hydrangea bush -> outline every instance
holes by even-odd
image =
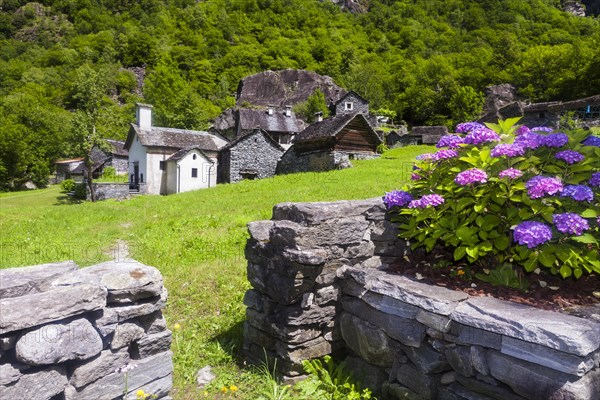
[[[463,123],[456,126],[456,133],[442,137],[438,143],[439,152],[419,156],[413,168],[412,183],[400,190],[387,193],[383,199],[400,225],[400,236],[411,241],[413,248],[423,247],[430,252],[437,244],[453,250],[454,262],[468,262],[475,274],[502,266],[521,266],[528,273],[545,266],[552,274],[578,278],[585,273],[600,273],[600,138],[590,135],[589,131],[554,132],[553,128],[517,126],[518,119],[509,119],[495,124]]]

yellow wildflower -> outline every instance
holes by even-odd
[[[465,271],[461,269],[460,268],[457,272],[457,275],[461,275],[465,274]]]
[[[224,393],[226,393],[228,390],[228,388],[224,386],[224,387],[221,388],[221,392]]]
[[[136,391],[136,398],[138,399],[142,399],[142,400],[146,399],[146,393],[141,389]]]
[[[181,325],[179,323],[175,323],[173,327],[173,329],[177,331],[181,329]]]
[[[231,385],[229,389],[232,392],[236,392],[238,389],[238,387],[234,385]]]

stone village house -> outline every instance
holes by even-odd
[[[235,111],[235,138],[241,136],[248,132],[258,128],[263,130],[270,135],[270,137],[286,149],[290,147],[293,137],[304,129],[305,123],[296,117],[295,113],[291,110],[291,106],[286,106],[284,110],[279,109],[272,105],[268,105],[265,109],[257,109],[243,108]]]
[[[256,129],[240,136],[239,136],[222,148],[218,157],[218,183],[233,183],[245,179],[258,179],[270,177],[275,175],[278,161],[284,152],[284,148],[271,137],[268,133],[261,129]]]
[[[136,123],[131,124],[124,147],[129,153],[129,173],[130,189],[147,194],[170,194],[205,188],[216,185],[217,169],[217,152],[227,144],[227,140],[217,134],[199,131],[152,126],[152,105],[137,104],[136,111]]]
[[[308,127],[295,138],[293,144],[283,155],[277,169],[277,174],[283,174],[314,171],[324,171],[349,167],[351,159],[365,159],[377,157],[377,148],[382,142],[381,138],[374,130],[364,114],[352,114],[348,113],[318,121]]]

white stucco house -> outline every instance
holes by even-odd
[[[124,147],[129,153],[129,175],[130,189],[147,194],[171,194],[211,187],[216,185],[217,169],[217,155],[219,150],[227,144],[227,140],[220,135],[203,131],[198,131],[161,127],[153,127],[152,122],[152,105],[137,104],[136,111],[136,123],[131,124]]]

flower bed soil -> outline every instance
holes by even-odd
[[[530,285],[526,292],[511,288],[493,285],[473,277],[471,281],[464,278],[467,274],[457,275],[458,270],[467,270],[464,265],[452,264],[445,266],[437,266],[444,264],[441,260],[453,260],[453,253],[438,249],[429,254],[417,251],[406,257],[405,262],[397,263],[391,267],[390,272],[400,274],[423,283],[445,287],[451,290],[462,291],[472,296],[492,296],[498,299],[529,305],[540,309],[556,311],[574,311],[581,306],[600,305],[600,277],[596,275],[585,275],[577,280],[573,278],[564,279],[560,276],[542,272],[538,274],[532,273],[526,275]],[[437,260],[436,267],[432,265],[431,260]],[[467,267],[471,269],[472,273],[479,272],[472,267]]]

